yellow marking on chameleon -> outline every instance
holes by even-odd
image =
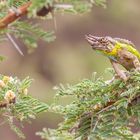
[[[129,45],[127,45],[127,47],[128,51],[135,55],[140,59],[140,54],[136,49]]]
[[[116,56],[118,51],[122,48],[120,44],[117,43],[111,52],[103,52],[106,54],[112,56]]]
[[[135,48],[128,44],[121,43],[117,42],[115,45],[114,49],[110,52],[103,52],[107,55],[114,56],[116,56],[118,51],[124,48],[126,48],[126,50],[127,50],[136,56],[140,59],[140,54]]]
[[[117,43],[122,47],[120,48],[125,48],[130,52],[136,56],[140,59],[140,53],[137,51],[139,50],[137,50],[132,46],[128,44]]]

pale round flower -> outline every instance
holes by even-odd
[[[16,98],[16,97],[15,93],[11,90],[8,90],[5,94],[4,99],[9,103],[13,102]]]
[[[97,110],[101,108],[101,104],[99,103],[93,106],[94,111],[95,110]]]
[[[4,7],[5,5],[6,7],[6,2],[4,1],[0,1],[0,8]]]
[[[9,82],[13,82],[14,80],[14,79],[11,75],[9,78]]]
[[[6,86],[4,82],[1,80],[0,81],[0,88],[2,88]]]

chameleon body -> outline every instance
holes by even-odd
[[[98,37],[90,35],[86,35],[86,39],[92,47],[95,50],[101,53],[109,58],[112,65],[115,71],[119,77],[125,81],[129,78],[125,75],[125,74],[118,66],[118,64],[121,64],[126,70],[130,71],[131,69],[135,69],[139,71],[140,71],[140,53],[135,49],[135,45],[131,42],[127,40],[118,38],[106,37]]]

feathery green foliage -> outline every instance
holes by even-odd
[[[27,94],[32,80],[27,78],[21,81],[17,78],[0,75],[0,108],[1,118],[3,119],[3,123],[8,123],[11,129],[17,133],[21,138],[25,138],[24,134],[23,134],[18,125],[16,125],[17,121],[21,123],[27,120],[34,119],[38,113],[48,111],[61,114],[64,118],[64,120],[59,126],[56,130],[44,128],[42,132],[36,133],[44,139],[54,140],[88,140],[86,139],[105,140],[109,139],[112,140],[139,140],[140,138],[139,134],[134,134],[131,128],[132,128],[140,123],[140,105],[139,101],[140,83],[140,73],[134,70],[130,72],[130,77],[128,81],[124,82],[118,79],[116,79],[110,83],[101,78],[97,78],[87,79],[73,86],[65,87],[61,85],[61,86],[57,88],[57,93],[55,98],[55,102],[50,106],[34,98]],[[53,31],[44,31],[38,24],[29,22],[29,19],[39,18],[41,20],[47,20],[49,13],[53,15],[57,12],[83,13],[88,11],[92,8],[93,4],[98,5],[105,7],[105,0],[36,0],[32,0],[32,4],[29,8],[28,16],[24,19],[17,20],[4,29],[0,30],[0,41],[7,41],[7,33],[16,38],[20,38],[30,50],[37,47],[37,43],[38,39],[42,39],[48,42],[54,41],[55,37]],[[5,1],[0,1],[0,17],[1,19],[8,14],[9,9],[15,7],[17,8],[30,1],[28,0],[9,0]],[[69,104],[65,106],[57,104],[57,101],[65,96],[67,97],[71,97],[75,100]],[[48,9],[51,11],[46,12],[46,18],[43,18],[37,15],[38,11],[45,7],[48,11]],[[0,60],[4,59],[0,56]]]
[[[96,78],[94,77],[90,80],[86,79],[75,85],[66,87],[62,86],[57,88],[57,93],[55,98],[55,102],[49,109],[50,111],[61,114],[64,118],[63,122],[59,124],[58,130],[50,130],[45,129],[41,132],[37,133],[39,135],[43,138],[49,140],[55,139],[58,140],[62,138],[62,136],[64,140],[68,139],[71,140],[85,140],[89,139],[100,140],[119,140],[117,139],[124,140],[137,140],[140,138],[139,135],[134,134],[131,130],[136,124],[139,124],[140,100],[139,102],[140,92],[140,73],[134,70],[135,71],[130,72],[130,78],[126,83],[121,80],[117,79],[110,83],[101,78]],[[57,100],[64,97],[73,97],[74,100],[68,105],[64,106],[57,104]],[[66,137],[69,136],[69,138]]]
[[[46,31],[45,33],[43,29],[38,26],[40,25],[35,24],[22,21],[22,22],[20,21],[18,21],[12,24],[12,30],[8,31],[12,34],[15,35],[16,38],[21,38],[27,47],[28,47],[29,51],[33,51],[31,50],[37,47],[37,45],[36,41],[40,39],[41,39],[49,43],[50,42],[54,40],[55,39],[54,32],[52,31]],[[14,29],[15,27],[15,31]]]
[[[99,5],[105,7],[105,0],[59,0],[61,1],[53,0],[31,0],[32,3],[28,10],[28,15],[26,18],[22,18],[15,21],[7,26],[7,27],[0,30],[0,42],[5,41],[10,41],[6,34],[9,34],[14,42],[16,43],[16,39],[21,39],[30,51],[35,48],[37,47],[37,43],[38,39],[41,39],[45,41],[50,42],[54,40],[55,36],[53,31],[49,31],[49,29],[46,31],[36,23],[32,23],[28,20],[33,19],[47,20],[50,14],[54,15],[56,11],[57,12],[62,12],[79,13],[83,13],[89,11],[92,7],[93,4]],[[15,78],[1,75],[0,78],[0,109],[1,117],[3,120],[2,124],[7,123],[8,123],[11,129],[16,132],[19,137],[24,138],[26,138],[20,129],[21,126],[17,126],[17,122],[23,123],[25,120],[28,121],[31,119],[34,119],[38,113],[46,111],[49,109],[53,109],[46,104],[34,98],[27,94],[32,80],[28,78],[25,78],[25,79],[21,81],[16,77]],[[14,8],[18,8],[24,4],[25,4],[30,1],[28,0],[3,0],[5,1],[0,1],[0,19],[4,18],[9,12],[9,10],[13,9]],[[43,130],[45,131],[49,131],[49,132],[53,137],[54,133],[59,133],[59,135],[60,139],[70,139],[75,137],[70,133],[68,134],[66,130],[65,132],[67,133],[60,133],[56,130]],[[45,18],[43,18],[37,15],[38,11],[45,7],[48,10],[51,6],[51,10],[47,12]],[[65,108],[61,107],[62,115]],[[4,60],[2,56],[0,56],[0,60]],[[69,105],[70,108],[75,107],[70,105]],[[52,107],[55,108],[55,106]]]
[[[37,45],[38,38],[42,39],[45,41],[50,42],[55,40],[55,38],[54,31],[50,31],[49,29],[46,31],[39,26],[38,25],[37,23],[32,23],[27,20],[32,19],[34,19],[32,18],[43,20],[47,20],[50,14],[53,16],[56,13],[61,12],[65,12],[65,11],[73,13],[82,13],[86,12],[90,10],[93,4],[104,6],[105,6],[105,0],[60,0],[61,1],[55,0],[31,0],[32,4],[31,5],[28,9],[28,15],[26,19],[23,19],[17,20],[12,23],[5,29],[0,30],[0,41],[5,41],[5,39],[8,40],[6,34],[7,36],[7,33],[11,35],[15,43],[16,43],[16,38],[22,40],[29,50],[29,52],[38,46]],[[6,1],[1,1],[0,4],[0,17],[1,19],[8,14],[9,10],[14,8],[18,8],[24,4],[28,3],[30,0],[10,0]],[[43,15],[43,17],[45,16],[47,18],[42,18],[42,16],[37,16],[38,11],[43,10],[42,8],[44,8],[44,12],[47,14]]]
[[[28,94],[28,88],[29,88],[32,81],[32,80],[28,78],[28,77],[21,81],[18,78],[14,77],[16,78],[1,75],[0,78],[0,110],[1,118],[3,118],[3,124],[7,122],[10,126],[10,128],[16,132],[21,138],[24,138],[24,135],[19,128],[15,125],[17,121],[21,123],[22,122],[26,120],[27,121],[32,118],[33,119],[35,119],[38,113],[46,111],[48,109],[48,105],[36,99],[35,99],[29,95]]]

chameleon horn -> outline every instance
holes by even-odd
[[[89,34],[90,35],[85,35],[85,39],[87,40],[90,45],[96,45],[94,44],[98,41],[99,37],[93,36]]]

